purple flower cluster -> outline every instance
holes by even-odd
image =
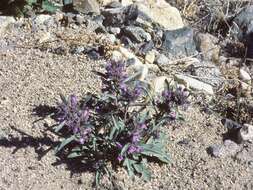
[[[142,124],[138,124],[130,134],[130,144],[127,150],[127,154],[130,155],[142,152],[143,150],[143,148],[139,145],[147,129],[147,127],[145,123],[140,123]],[[122,144],[121,144],[117,142],[116,145],[119,150],[121,150],[123,148]],[[125,158],[121,155],[120,155],[117,157],[118,161],[121,161]]]
[[[188,91],[187,91],[181,87],[177,87],[176,89],[171,89],[163,91],[162,94],[161,99],[158,100],[157,103],[160,108],[162,107],[164,109],[169,113],[170,113],[170,117],[175,119],[176,117],[176,113],[171,110],[174,108],[174,107],[184,105],[188,103],[187,99],[189,94]]]
[[[127,78],[127,76],[124,62],[120,61],[116,62],[118,61],[110,61],[112,62],[108,62],[106,66],[106,73],[105,73],[108,79],[109,79],[115,82],[121,82]]]
[[[129,101],[133,101],[139,98],[142,93],[143,90],[140,85],[136,84],[138,85],[136,85],[132,88],[131,88],[124,83],[121,83],[120,86],[120,90],[121,94],[125,99]]]
[[[64,123],[74,134],[77,134],[80,138],[80,143],[82,144],[88,140],[92,130],[91,128],[85,126],[85,125],[88,121],[90,116],[90,112],[88,108],[84,106],[85,107],[80,108],[77,97],[75,95],[71,95],[68,100],[69,101],[64,102],[64,100],[58,107],[58,116],[57,118],[60,123]]]

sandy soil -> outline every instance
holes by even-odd
[[[75,173],[66,164],[58,162],[52,149],[43,155],[46,150],[57,143],[58,139],[53,134],[46,130],[47,126],[51,124],[51,120],[45,120],[34,123],[39,117],[32,115],[32,110],[40,105],[54,106],[57,101],[60,93],[67,95],[74,93],[80,95],[88,91],[95,91],[99,84],[99,78],[92,73],[93,69],[101,70],[105,61],[92,61],[84,56],[67,54],[59,55],[33,48],[7,48],[3,46],[7,42],[21,45],[30,40],[30,30],[20,29],[19,33],[14,30],[6,37],[1,39],[0,58],[0,121],[1,125],[0,136],[0,190],[33,190],[46,189],[51,190],[66,189],[92,189],[93,174],[88,172],[80,173]],[[152,164],[153,179],[147,183],[136,177],[132,182],[124,170],[115,171],[114,175],[118,182],[118,189],[221,189],[253,189],[253,169],[246,164],[236,160],[232,157],[220,158],[214,158],[207,154],[206,148],[213,144],[218,144],[222,142],[222,134],[226,131],[218,116],[202,113],[196,105],[192,105],[185,113],[186,121],[167,127],[168,134],[170,141],[167,147],[171,157],[171,163],[167,165]],[[104,179],[104,186],[99,189],[112,189]],[[185,143],[180,143],[183,139]]]

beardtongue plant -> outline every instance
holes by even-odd
[[[168,88],[158,97],[152,96],[151,90],[147,84],[127,75],[125,65],[123,61],[116,62],[112,61],[107,63],[105,73],[97,73],[102,78],[102,88],[100,94],[87,94],[80,100],[73,94],[67,99],[61,96],[61,102],[58,106],[58,111],[56,114],[58,125],[55,129],[56,134],[64,131],[67,136],[56,148],[56,152],[58,155],[65,153],[69,159],[79,159],[84,163],[92,163],[96,172],[96,184],[98,185],[102,174],[107,174],[111,177],[108,167],[108,163],[125,167],[129,175],[140,174],[145,180],[149,180],[150,176],[147,165],[151,158],[168,164],[169,159],[165,149],[166,139],[162,131],[162,127],[177,118],[177,111],[178,107],[186,104],[188,94],[181,88]]]

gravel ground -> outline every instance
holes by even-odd
[[[34,190],[45,189],[55,190],[62,189],[92,189],[93,174],[86,172],[81,174],[75,173],[65,164],[59,164],[52,149],[41,158],[43,152],[56,143],[57,139],[53,134],[46,130],[46,126],[51,124],[50,119],[34,123],[39,117],[32,115],[32,110],[40,105],[55,105],[61,93],[67,95],[74,93],[80,95],[88,91],[96,91],[99,84],[99,78],[93,74],[92,70],[101,70],[105,61],[92,61],[82,55],[77,56],[69,54],[59,55],[33,48],[8,48],[4,47],[5,42],[23,45],[32,38],[30,29],[13,30],[6,36],[1,38],[0,61],[0,120],[1,126],[0,153],[0,190],[30,189]],[[118,182],[119,189],[237,189],[253,189],[253,170],[246,164],[236,161],[233,157],[219,158],[214,158],[209,155],[206,150],[210,145],[222,143],[222,134],[226,132],[220,122],[221,118],[200,112],[197,106],[193,105],[184,113],[186,121],[166,127],[170,141],[167,147],[171,157],[171,163],[167,165],[150,164],[153,175],[152,181],[146,183],[137,177],[133,180],[128,177],[125,170],[120,169],[113,173]],[[104,178],[102,189],[112,189]]]

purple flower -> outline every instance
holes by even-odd
[[[132,154],[136,152],[137,148],[136,150],[136,146],[132,145],[130,145],[127,152],[129,153],[127,154]]]
[[[147,129],[147,125],[144,123],[140,124],[139,123],[138,127],[143,130],[146,130]]]
[[[81,121],[86,122],[88,121],[89,117],[89,110],[87,108],[83,110],[81,114]]]
[[[71,95],[70,98],[70,104],[72,108],[76,108],[78,103],[77,96],[75,95]]]
[[[132,138],[132,143],[134,143],[134,144],[139,142],[141,138],[140,132],[138,131],[137,131],[133,133]]]
[[[124,159],[123,156],[119,155],[117,158],[118,161],[120,162]]]
[[[135,145],[130,145],[127,152],[129,154],[139,153],[143,151],[143,148]]]
[[[177,116],[176,112],[172,111],[169,115],[169,117],[173,120],[175,120]]]
[[[122,149],[123,148],[122,144],[121,144],[118,142],[115,143],[118,149]]]

